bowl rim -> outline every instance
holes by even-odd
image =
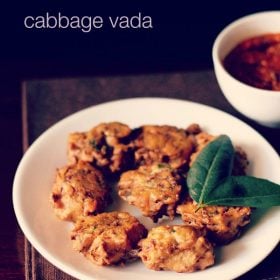
[[[253,89],[256,93],[256,94],[265,96],[269,95],[274,96],[279,96],[280,98],[280,90],[270,90],[262,89],[255,87],[251,86],[240,81],[231,75],[225,68],[222,62],[219,57],[218,53],[218,49],[220,45],[222,40],[228,33],[229,32],[241,24],[244,24],[244,22],[249,21],[260,16],[267,15],[276,14],[280,16],[280,10],[271,10],[269,11],[264,11],[246,15],[242,17],[238,18],[227,25],[219,32],[215,40],[214,41],[212,49],[212,58],[214,65],[215,73],[217,65],[223,72],[227,77],[229,79],[246,89],[248,89],[241,93],[244,94],[249,94],[247,90],[252,91]],[[280,34],[280,29],[279,32]]]

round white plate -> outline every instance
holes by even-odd
[[[15,212],[19,223],[24,233],[33,246],[50,262],[65,272],[79,279],[129,279],[138,280],[159,279],[163,280],[176,279],[232,279],[244,273],[252,268],[265,258],[279,242],[280,232],[280,212],[278,206],[267,211],[257,210],[253,215],[252,222],[241,238],[218,250],[215,265],[203,271],[192,273],[158,272],[149,270],[139,261],[125,266],[99,267],[94,265],[88,261],[80,254],[72,250],[69,235],[72,224],[60,221],[55,217],[49,202],[49,198],[56,168],[66,164],[66,149],[67,137],[70,132],[87,130],[101,122],[116,121],[124,122],[132,127],[136,127],[145,124],[165,124],[174,125],[184,128],[194,122],[199,123],[207,132],[215,134],[226,134],[230,136],[235,145],[240,145],[247,152],[250,163],[249,173],[255,176],[268,179],[280,184],[280,161],[278,155],[264,138],[249,126],[226,113],[210,107],[190,102],[172,99],[150,98],[137,98],[111,102],[91,107],[69,116],[50,128],[37,139],[26,152],[19,165],[15,176],[13,190],[13,200]],[[126,210],[140,219],[148,228],[153,224],[145,218],[141,217],[134,207],[128,207],[125,202],[112,205],[119,210]]]

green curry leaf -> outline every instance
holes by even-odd
[[[222,135],[207,145],[200,153],[188,172],[187,179],[187,184],[190,196],[198,203],[198,209],[207,205],[240,206],[258,207],[262,208],[280,205],[280,186],[270,181],[250,176],[231,176],[234,154],[234,149],[230,139],[227,135]]]
[[[249,176],[230,176],[215,188],[208,197],[207,205],[216,205],[239,206],[248,206],[253,207],[262,208],[280,205],[280,186],[268,180],[253,177]]]
[[[208,144],[199,154],[196,159],[189,171],[187,178],[187,184],[189,188],[189,192],[192,198],[201,205],[207,203],[209,193],[224,179],[231,175],[234,155],[234,149],[231,141],[229,137],[225,135],[221,135],[216,139]]]

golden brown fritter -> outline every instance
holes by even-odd
[[[198,206],[191,198],[187,198],[185,202],[177,207],[177,213],[182,215],[182,219],[186,224],[198,229],[206,229],[208,232],[209,241],[210,240],[218,244],[226,244],[230,242],[237,237],[240,233],[242,228],[250,222],[251,211],[250,207],[235,207],[213,206],[208,206],[201,208],[198,211]]]
[[[153,228],[149,233],[146,239],[141,240],[139,244],[141,248],[139,255],[143,262],[149,269],[158,270],[170,270],[178,272],[193,272],[198,270],[202,270],[214,264],[214,255],[212,246],[203,235],[200,231],[188,226],[161,226]]]
[[[90,216],[102,212],[110,200],[109,192],[104,182],[102,174],[88,163],[80,161],[74,164],[57,169],[56,178],[52,189],[51,202],[54,210],[57,217],[63,220],[74,221],[81,216]]]
[[[207,146],[207,144],[216,138],[216,137],[205,132],[201,132],[194,136],[195,141],[194,142],[195,148],[193,153],[192,153],[190,157],[190,161],[189,165],[191,166],[194,162],[196,159],[198,155],[205,146]]]
[[[206,228],[209,233],[209,238],[213,241],[220,244],[224,244],[228,243],[234,239],[240,234],[242,227],[243,227],[250,222],[251,209],[248,207],[234,207],[212,206],[208,206],[197,210],[198,206],[189,196],[185,202],[177,207],[177,213],[181,214],[184,222],[196,228],[201,229]],[[232,175],[245,175],[248,162],[246,154],[240,147],[235,147],[235,155],[233,165]],[[200,132],[194,136],[195,140],[195,152],[191,155],[190,166],[192,165],[201,151],[209,142],[214,140],[216,137],[205,132]]]
[[[235,146],[235,153],[233,165],[232,175],[235,176],[239,176],[246,175],[247,167],[248,169],[249,162],[247,158],[247,154],[245,152],[241,147],[237,146],[236,148]]]
[[[232,175],[237,176],[245,175],[246,174],[246,170],[249,164],[246,153],[243,151],[241,147],[235,147],[235,151]],[[190,157],[190,161],[189,165],[191,166],[194,162],[196,159],[198,155],[207,144],[215,139],[217,137],[204,132],[200,132],[194,136],[195,149],[194,150]]]
[[[87,217],[76,222],[75,226],[71,233],[71,239],[73,242],[73,248],[83,254],[89,260],[98,265],[109,265],[123,262],[130,258],[133,250],[137,249],[137,245],[140,239],[144,238],[148,232],[145,228],[136,218],[125,212],[111,212],[109,213],[104,213],[91,217]]]
[[[161,216],[166,215],[173,219],[175,212],[176,205],[178,201],[181,190],[181,186],[179,183],[180,178],[174,170],[169,165],[159,163],[147,166],[141,166],[136,170],[127,171],[122,174],[118,186],[119,190],[118,192],[121,198],[140,209],[143,215],[151,218],[156,222]]]
[[[186,131],[182,129],[179,129],[173,126],[164,125],[160,126],[154,125],[143,125],[141,133],[134,143],[135,149],[135,159],[137,164],[143,165],[147,165],[160,162],[168,163],[172,168],[179,168],[188,163],[190,155],[193,149],[192,137],[189,137]]]
[[[78,132],[70,134],[68,140],[68,161],[71,163],[81,160],[93,163],[96,166],[101,168],[110,170],[112,172],[119,172],[124,168],[129,160],[131,151],[128,145],[122,143],[122,140],[129,136],[131,129],[127,125],[117,122],[112,122],[108,123],[102,123],[94,127],[89,132]]]
[[[200,133],[201,131],[202,133],[202,130],[200,126],[198,125],[200,124],[194,123],[190,124],[186,129],[186,132],[190,135],[195,135]]]

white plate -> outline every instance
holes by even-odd
[[[217,263],[212,267],[203,271],[192,273],[158,272],[149,270],[139,261],[124,267],[99,267],[92,264],[80,254],[72,250],[69,237],[70,223],[59,221],[54,215],[49,203],[49,197],[56,167],[66,165],[66,146],[67,136],[70,132],[87,130],[100,122],[119,121],[126,123],[132,127],[136,127],[145,124],[169,124],[184,127],[193,122],[197,122],[207,131],[214,134],[228,134],[235,144],[243,147],[247,153],[250,161],[250,174],[280,183],[280,161],[278,155],[264,138],[249,126],[237,119],[219,110],[195,103],[171,99],[149,98],[137,98],[111,102],[92,107],[81,111],[70,116],[57,123],[40,136],[27,151],[19,165],[15,176],[13,190],[13,200],[15,212],[19,223],[24,233],[33,246],[50,262],[65,272],[79,279],[132,279],[136,280],[141,279],[189,279],[232,279],[244,273],[252,268],[265,258],[279,242],[280,232],[280,212],[278,207],[265,211],[258,210],[254,213],[252,222],[242,237],[217,252]],[[116,208],[128,210],[142,221],[146,226],[150,227],[151,223],[141,217],[134,207],[127,207],[126,203],[121,203]]]

